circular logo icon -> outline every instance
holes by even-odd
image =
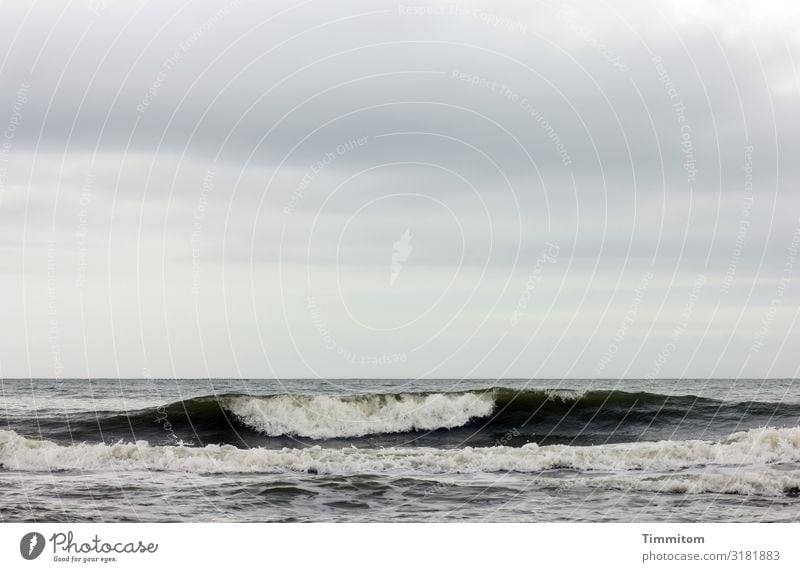
[[[43,535],[37,532],[30,532],[23,536],[20,542],[20,552],[23,558],[27,560],[33,560],[40,556],[45,547],[45,539]]]

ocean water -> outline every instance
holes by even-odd
[[[367,521],[649,521],[800,521],[800,383],[789,379],[689,380],[180,380],[162,379],[30,380],[0,379],[0,521],[290,522]]]

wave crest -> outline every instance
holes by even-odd
[[[220,402],[223,408],[235,416],[237,420],[249,427],[269,436],[290,435],[315,439],[360,437],[366,435],[438,430],[464,426],[472,420],[488,416],[493,412],[495,405],[492,393],[457,393],[338,396],[315,395],[299,396],[283,395],[263,397],[241,396],[224,398]]]
[[[602,471],[673,471],[696,467],[740,467],[800,462],[800,427],[779,429],[763,428],[737,433],[722,441],[716,442],[694,440],[646,442],[581,447],[562,445],[539,446],[530,444],[517,448],[503,446],[459,449],[409,448],[396,447],[331,449],[317,446],[297,449],[240,449],[230,445],[208,445],[204,447],[170,446],[152,446],[143,440],[135,443],[61,445],[54,442],[27,438],[12,431],[0,431],[0,465],[7,469],[29,471],[76,470],[161,470],[203,473],[275,473],[308,472],[327,474],[364,474],[392,472],[432,474],[462,474],[508,472],[535,473],[553,469],[571,469],[583,472]]]
[[[268,440],[302,438],[325,440],[352,439],[369,436],[389,445],[395,444],[391,437],[401,433],[424,432],[437,435],[414,435],[415,439],[425,438],[430,443],[489,445],[495,442],[518,446],[534,440],[541,442],[596,443],[672,436],[678,428],[683,439],[704,432],[712,425],[721,429],[714,436],[724,435],[725,431],[769,425],[792,426],[800,415],[800,403],[730,402],[689,395],[680,396],[613,390],[525,389],[500,388],[454,392],[341,395],[269,395],[225,394],[194,397],[161,406],[124,413],[115,412],[71,414],[68,426],[62,417],[37,416],[35,424],[10,426],[23,432],[40,431],[54,439],[96,439],[100,434],[112,439],[138,439],[163,440],[166,433],[172,442],[262,445]]]

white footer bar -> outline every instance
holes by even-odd
[[[0,524],[0,570],[43,570],[48,569],[136,571],[181,567],[184,571],[199,570],[290,570],[405,571],[450,570],[466,571],[541,570],[743,570],[800,570],[800,524],[283,524]]]

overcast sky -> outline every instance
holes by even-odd
[[[197,1],[43,1],[0,3],[0,291],[0,377],[80,377],[795,377],[798,373],[800,276],[800,9],[796,2],[557,2]]]

